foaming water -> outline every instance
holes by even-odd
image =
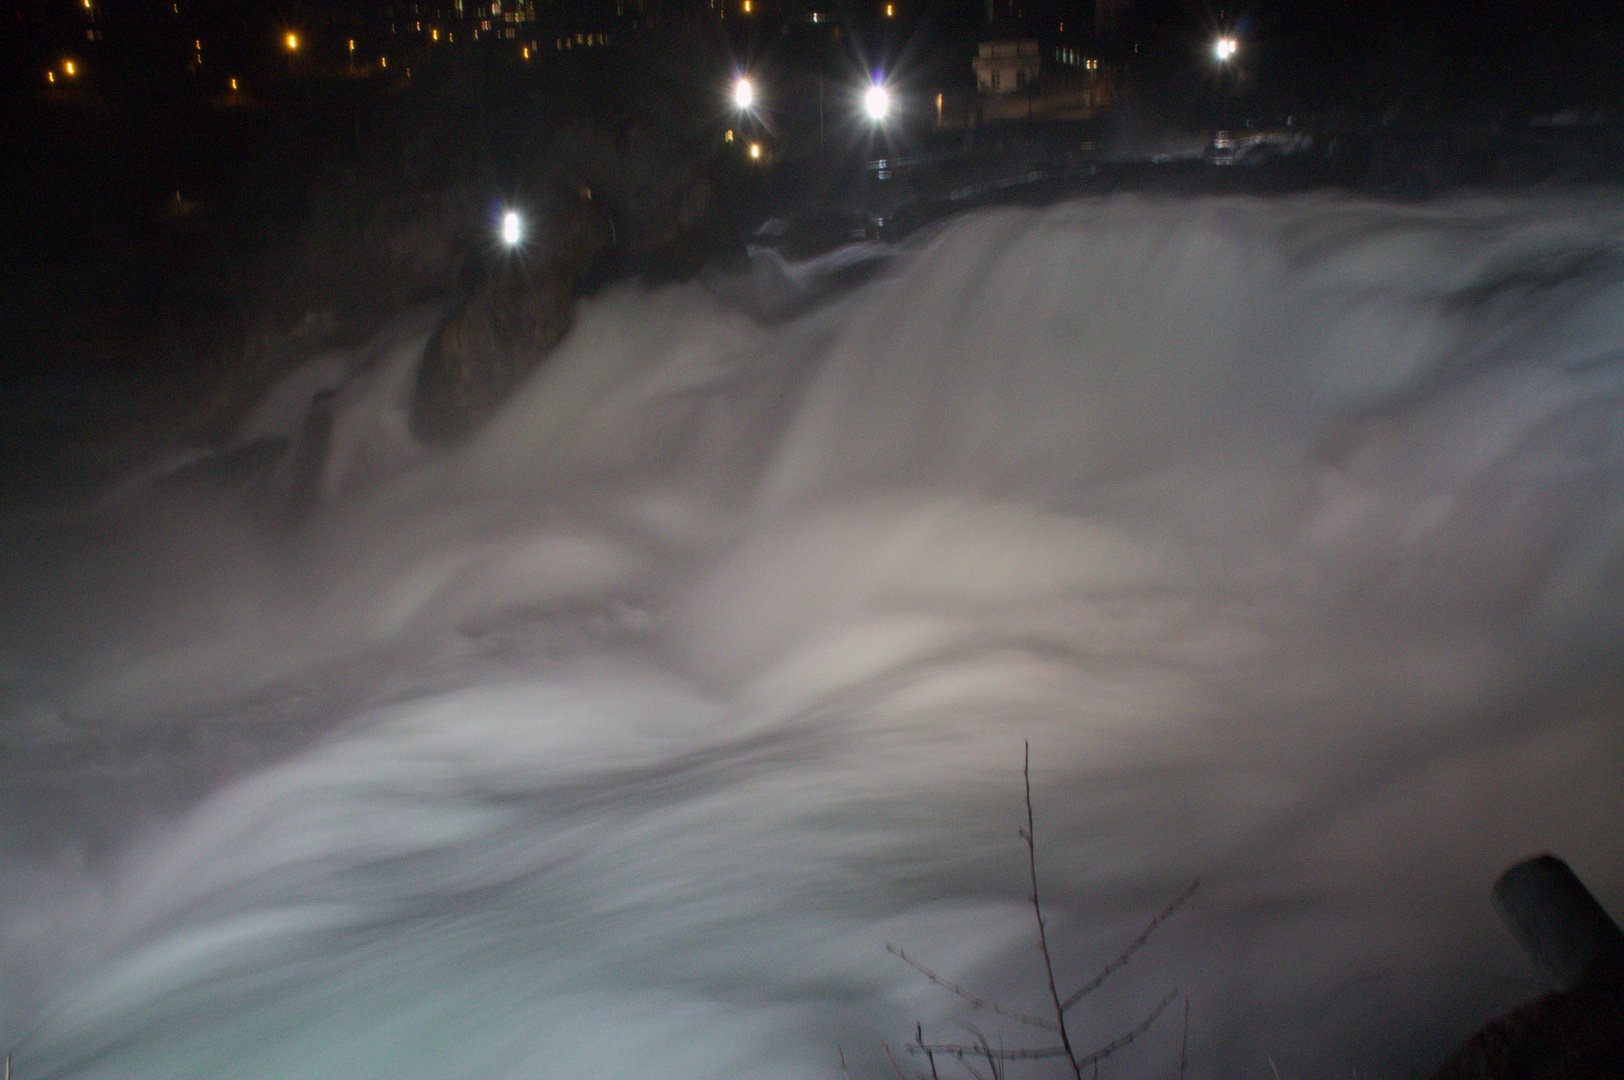
[[[16,616],[6,694],[5,1029],[20,1077],[613,1076],[828,1077],[888,1074],[880,1046],[978,1017],[885,952],[888,941],[1020,1009],[1043,1007],[1020,843],[1022,743],[1031,742],[1042,888],[1066,983],[1079,984],[1195,876],[1198,897],[1076,1014],[1085,1046],[1130,1028],[1174,985],[1189,995],[1188,1076],[1325,1077],[1423,1072],[1489,1015],[1539,990],[1485,902],[1494,874],[1534,850],[1561,851],[1615,911],[1624,899],[1616,613],[1624,580],[1624,215],[1606,194],[1400,208],[1339,199],[1168,202],[1116,199],[962,217],[896,253],[879,276],[788,321],[758,321],[796,273],[594,298],[556,352],[469,447],[435,457],[410,442],[405,402],[432,313],[412,313],[358,354],[323,357],[275,392],[251,422],[291,427],[315,387],[338,383],[317,512],[280,546],[219,509],[170,504],[119,546],[92,530],[67,559],[79,592],[34,608],[58,650],[29,649],[30,617]],[[1183,1020],[1166,1017],[1106,1071],[1177,1076]],[[96,574],[164,583],[123,589],[109,612]]]

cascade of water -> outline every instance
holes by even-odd
[[[21,649],[7,683],[2,954],[15,972],[0,1017],[21,1077],[183,1078],[662,1075],[825,1076],[886,1069],[878,1044],[967,1013],[884,951],[888,940],[1024,1009],[1041,1005],[1019,844],[1021,743],[1032,742],[1040,867],[1063,970],[1077,983],[1193,876],[1206,882],[1195,902],[1090,1000],[1081,1042],[1128,1029],[1174,984],[1190,994],[1189,1076],[1382,1075],[1428,1066],[1492,1011],[1535,990],[1485,900],[1495,873],[1532,850],[1559,848],[1607,903],[1624,898],[1616,846],[1623,739],[1611,676],[1624,574],[1624,216],[1607,197],[1562,196],[1400,209],[1337,197],[1189,202],[1116,198],[963,217],[914,242],[872,281],[786,322],[753,322],[741,286],[613,290],[584,303],[574,331],[471,444],[433,457],[411,444],[404,417],[422,326],[322,368],[339,379],[319,507],[291,543],[274,548],[195,508],[170,507],[114,556],[88,541],[74,564],[159,583],[120,594],[63,592],[50,624],[60,664]],[[1176,1076],[1181,1032],[1167,1019],[1113,1067],[1143,1076]],[[285,424],[292,388],[255,415]]]

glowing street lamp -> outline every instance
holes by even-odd
[[[1215,41],[1214,50],[1217,59],[1222,63],[1228,62],[1236,53],[1238,46],[1235,38],[1230,36],[1221,36]]]
[[[69,77],[74,77],[76,74],[76,66],[73,60],[68,60],[64,62],[64,68],[65,74]]]
[[[735,106],[742,111],[747,111],[751,109],[754,103],[754,92],[752,83],[748,78],[740,76],[735,82],[733,96]]]
[[[864,110],[870,119],[876,123],[882,122],[890,112],[891,103],[889,93],[881,83],[873,83],[863,95],[863,104]]]
[[[297,52],[299,45],[299,40],[297,34],[290,32],[285,36],[285,45],[289,52]]]
[[[516,247],[522,239],[523,235],[522,219],[516,210],[507,210],[502,217],[500,227],[500,235],[503,242],[510,248]]]

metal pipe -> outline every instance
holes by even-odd
[[[1547,853],[1520,862],[1503,873],[1492,888],[1492,900],[1495,908],[1538,969],[1559,990],[1568,991],[1601,970],[1624,965],[1624,934],[1565,862]]]

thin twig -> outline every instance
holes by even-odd
[[[933,983],[955,994],[974,1006],[1034,1027],[1056,1032],[1060,1029],[1054,1022],[1010,1009],[972,994],[906,954],[902,949],[888,943],[885,947]]]
[[[1035,861],[1034,820],[1030,780],[1030,741],[1024,743],[1023,764],[1023,775],[1027,823],[1023,836],[1029,851],[1029,866],[1031,889],[1030,897],[1034,910],[1039,936],[1039,942],[1051,997],[1056,1015],[1055,1022],[1065,1055],[1070,1065],[1075,1080],[1082,1080],[1079,1063],[1074,1053],[1065,1027],[1064,1008],[1060,1001],[1050,951],[1047,944],[1046,931],[1039,895]]]
[[[884,1052],[899,1080],[909,1080],[901,1069],[887,1043],[883,1042],[881,1044]]]
[[[993,1080],[1003,1080],[1002,1076],[985,1033],[971,1024],[965,1023],[961,1025],[976,1036],[976,1045],[981,1048],[988,1063],[991,1074]]]
[[[1146,1032],[1165,1009],[1173,1000],[1181,995],[1181,991],[1176,988],[1169,992],[1142,1022],[1137,1027],[1084,1057],[1077,1059],[1080,1065],[1095,1063],[1134,1041]]]
[[[1141,934],[1116,958],[1105,965],[1095,977],[1060,1004],[1062,1012],[1072,1007],[1083,997],[1097,988],[1113,973],[1125,964],[1136,951],[1142,947],[1157,927],[1192,897],[1200,884],[1197,879],[1149,922]]]
[[[1181,1033],[1180,1064],[1179,1079],[1183,1080],[1187,1065],[1187,1054],[1186,1054],[1190,1005],[1189,996],[1184,995],[1183,1024]]]
[[[964,1070],[969,1073],[974,1080],[987,1080],[970,1062],[960,1058],[959,1063]]]
[[[840,1068],[842,1075],[846,1080],[850,1080],[850,1075],[847,1069],[843,1053],[843,1048],[837,1045],[837,1054]]]

